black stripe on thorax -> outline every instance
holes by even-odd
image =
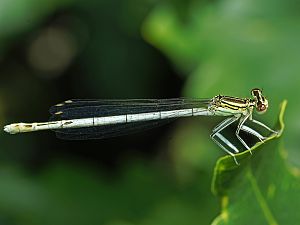
[[[243,109],[247,108],[249,105],[249,101],[246,99],[237,98],[225,96],[223,96],[220,100],[222,107],[232,109],[234,110]]]

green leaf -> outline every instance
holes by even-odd
[[[264,143],[260,143],[251,148],[253,155],[247,151],[237,155],[237,159],[241,165],[235,165],[231,157],[227,156],[220,158],[216,164],[212,186],[212,192],[221,198],[221,214],[214,220],[213,224],[248,224],[250,220],[252,224],[295,224],[295,221],[299,221],[300,217],[299,213],[291,213],[300,208],[300,188],[299,169],[292,167],[286,163],[287,155],[280,138],[284,128],[283,117],[286,107],[287,101],[283,101],[281,105],[281,109],[279,117],[279,134],[270,136]]]

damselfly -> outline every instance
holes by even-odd
[[[250,150],[250,146],[240,137],[240,129],[262,141],[266,138],[257,131],[244,124],[248,120],[264,128],[273,133],[278,133],[266,125],[252,118],[254,108],[259,113],[263,113],[267,111],[268,107],[268,101],[262,94],[260,89],[255,88],[251,90],[252,98],[241,98],[219,95],[216,96],[211,99],[188,99],[184,98],[164,99],[142,99],[120,100],[69,100],[51,107],[50,110],[51,116],[49,122],[21,123],[16,123],[5,126],[3,130],[11,134],[44,130],[54,130],[58,138],[73,140],[98,139],[119,136],[151,128],[170,121],[180,117],[201,116],[225,116],[226,118],[212,130],[210,137],[216,144],[233,157],[237,165],[238,163],[234,155],[241,151],[226,138],[221,133],[225,128],[237,121],[238,123],[235,134],[240,143],[247,149]]]

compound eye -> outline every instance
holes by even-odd
[[[263,113],[266,112],[267,108],[267,105],[266,105],[262,103],[258,103],[257,106],[257,110],[259,113]]]

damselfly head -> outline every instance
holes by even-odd
[[[257,88],[255,88],[251,90],[251,93],[255,101],[255,106],[258,113],[265,113],[267,111],[268,107],[268,101],[265,97],[265,96],[262,95],[262,90]]]

